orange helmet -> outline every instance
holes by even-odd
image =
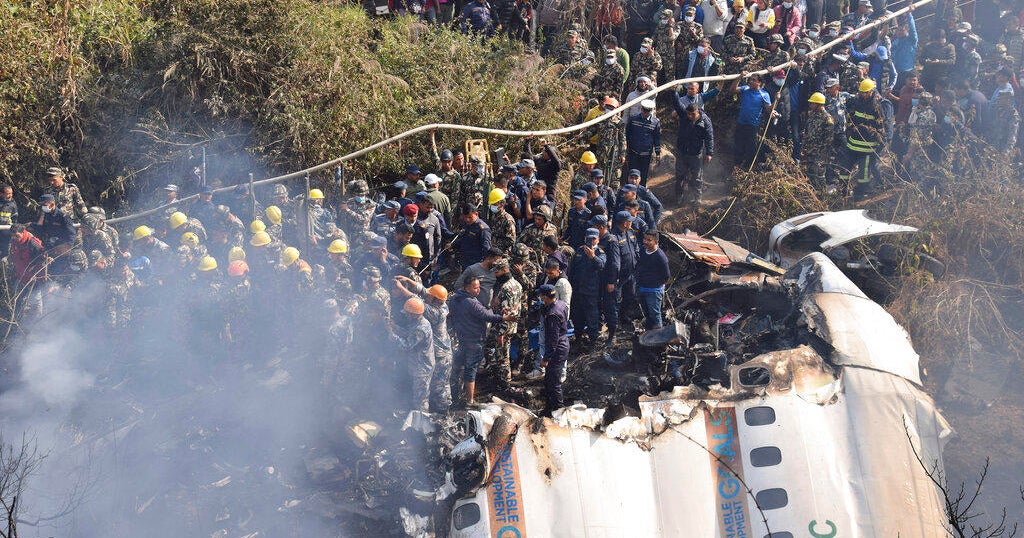
[[[448,293],[447,289],[443,286],[439,284],[435,284],[426,290],[427,294],[436,299],[443,302],[448,298]]]
[[[242,260],[235,260],[230,263],[228,269],[228,274],[233,277],[237,277],[242,276],[249,272],[249,267],[246,261]]]
[[[425,309],[424,303],[421,298],[415,297],[411,297],[404,303],[404,310],[409,313],[416,315],[420,315],[424,313]]]
[[[604,99],[602,104],[606,107],[609,106],[615,108],[619,107],[620,104],[617,98],[610,96],[606,96]]]

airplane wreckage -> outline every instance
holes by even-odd
[[[402,507],[403,526],[410,536],[492,537],[659,536],[773,537],[896,536],[946,536],[943,498],[928,474],[941,467],[941,451],[952,430],[922,388],[917,356],[906,333],[882,307],[867,297],[824,253],[811,252],[785,270],[728,241],[687,233],[662,236],[676,275],[667,299],[673,306],[668,327],[639,335],[624,360],[606,357],[646,376],[643,393],[600,409],[578,404],[555,411],[553,418],[540,418],[519,405],[496,400],[442,426],[412,415],[405,426],[454,442],[441,459],[446,464],[444,483],[434,491],[416,491],[417,498],[433,505],[433,517]]]

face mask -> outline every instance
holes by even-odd
[[[913,107],[914,107],[918,106],[919,100],[917,99],[912,99],[911,102]]]
[[[812,38],[817,38],[819,34],[819,32],[811,31],[809,33],[808,31],[808,36]]]
[[[477,174],[483,174],[485,169],[485,166],[481,165],[479,166],[477,166],[476,169]]]
[[[952,120],[949,116],[945,116],[943,119],[944,123],[948,124],[952,124]]]
[[[50,206],[44,206],[41,208],[44,213],[51,213],[52,209]]]
[[[356,196],[355,195],[354,200],[357,204],[362,204],[366,202],[368,198],[360,196]]]
[[[788,9],[792,8],[793,4],[790,2],[784,2],[783,4],[784,8]]]
[[[617,61],[613,58],[608,58],[605,60],[605,64],[608,65],[612,65]]]
[[[500,209],[498,206],[494,205],[490,205],[489,208],[492,214],[493,213],[497,213]]]
[[[698,46],[696,49],[698,54],[703,55],[706,53],[706,48],[702,46]]]
[[[662,19],[659,21],[660,25],[667,25],[669,21],[668,19]]]
[[[799,48],[801,49],[797,49],[798,54],[802,55],[806,55],[808,51],[806,48]]]
[[[775,84],[780,87],[784,85],[785,81],[785,79],[773,79]]]
[[[830,37],[834,37],[838,35],[838,32],[834,30],[830,30],[828,33],[828,34]]]
[[[645,46],[642,46],[640,50],[641,53],[646,54],[649,50],[649,48]]]
[[[694,22],[694,17],[690,16],[685,16],[684,19],[686,22],[690,23]]]

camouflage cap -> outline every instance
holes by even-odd
[[[544,218],[550,222],[551,218],[551,210],[549,206],[545,205],[541,205],[534,213],[535,216],[540,216]]]
[[[509,262],[507,258],[500,258],[494,262],[492,266],[492,272],[495,272],[509,268]]]
[[[526,245],[522,243],[516,243],[513,247],[511,251],[511,255],[513,259],[520,260],[524,260],[530,258],[530,248]]]
[[[673,15],[673,10],[671,9],[664,9],[659,13],[659,17],[661,18],[668,19],[672,17]]]
[[[351,185],[351,191],[353,195],[359,196],[363,195],[368,194],[369,190],[366,180],[354,180]]]
[[[648,46],[648,47],[653,45],[653,41],[652,39],[648,37],[649,38],[644,38],[641,43],[641,46]]]
[[[89,213],[82,217],[82,222],[85,227],[92,231],[96,231],[102,223],[102,218],[97,214],[93,213]]]
[[[278,184],[274,186],[273,193],[274,196],[288,196],[288,190],[286,186],[282,184]]]
[[[769,43],[783,44],[784,40],[782,35],[775,33],[777,34],[772,34],[769,39]]]
[[[65,172],[59,167],[49,167],[46,171],[46,175],[52,177],[60,176],[63,177]]]
[[[374,280],[381,280],[381,274],[379,268],[371,265],[363,268],[362,273],[364,277]]]

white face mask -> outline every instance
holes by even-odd
[[[783,2],[783,4],[784,8],[788,9],[792,8],[793,4],[790,2]]]
[[[669,22],[669,20],[667,19],[662,19],[659,21],[660,25],[667,25]]]
[[[483,165],[478,165],[477,167],[476,165],[476,170],[477,174],[483,174],[485,170],[485,166]]]
[[[797,49],[798,54],[802,55],[806,55],[808,51],[807,50],[806,48],[801,48]]]
[[[784,85],[785,81],[785,79],[773,79],[775,84],[780,87]]]
[[[809,33],[808,31],[808,36],[812,38],[817,38],[819,34],[819,32],[814,31],[810,31]]]
[[[646,46],[642,46],[640,50],[641,53],[646,54],[649,50],[650,49]]]
[[[494,205],[490,205],[489,208],[492,214],[493,213],[497,213],[500,209],[498,206]]]
[[[702,46],[698,46],[696,49],[697,53],[701,55],[704,55],[706,52],[706,48]]]
[[[617,61],[613,58],[606,58],[605,61],[606,65],[612,65]]]
[[[50,213],[52,212],[52,208],[49,206],[44,206],[41,208],[44,213]]]
[[[684,19],[685,21],[690,23],[694,22],[694,20],[695,18],[691,16],[685,16]]]

